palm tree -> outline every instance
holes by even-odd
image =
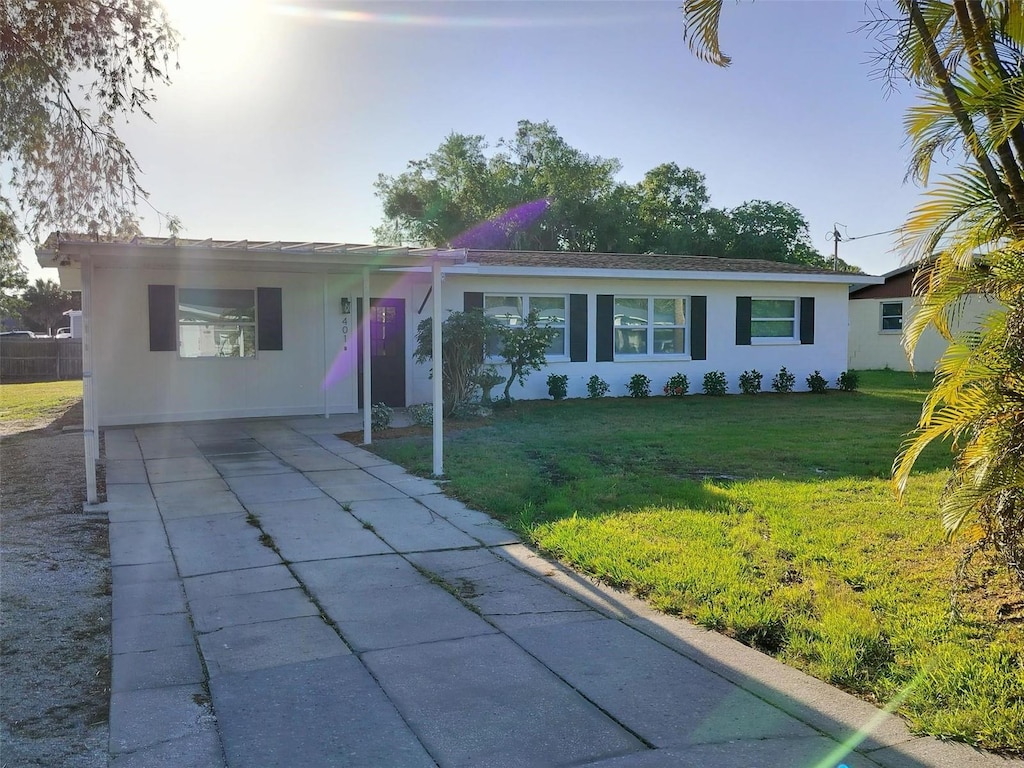
[[[974,533],[964,562],[981,548],[992,548],[1024,588],[1024,199],[1024,5],[1018,0],[897,0],[897,14],[878,9],[869,29],[882,43],[884,72],[920,88],[922,102],[909,110],[904,124],[912,146],[911,173],[926,184],[935,152],[957,152],[962,159],[959,169],[935,183],[908,219],[904,244],[909,259],[922,264],[914,289],[921,304],[903,339],[910,355],[926,328],[934,327],[949,341],[915,432],[911,434],[894,463],[894,487],[902,495],[915,462],[925,447],[937,439],[952,441],[954,465],[939,506],[948,535],[969,529]],[[718,30],[723,0],[687,0],[683,7],[685,38],[697,57],[727,67],[730,59],[720,48]],[[982,293],[1001,304],[977,329],[954,334],[955,323],[967,295]]]

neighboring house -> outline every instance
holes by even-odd
[[[66,310],[63,314],[68,320],[69,324],[68,328],[70,333],[69,338],[78,339],[82,339],[82,310]]]
[[[903,330],[908,327],[919,301],[913,294],[913,284],[920,265],[912,264],[896,269],[882,276],[883,283],[854,287],[849,293],[849,368],[854,369],[879,369],[888,367],[895,370],[932,372],[946,349],[948,342],[933,328],[926,329],[916,346],[912,366],[903,346]],[[953,330],[968,330],[978,326],[980,320],[993,309],[994,305],[982,295],[971,295],[965,300],[958,324]]]
[[[570,397],[586,396],[585,381],[595,373],[610,383],[612,395],[625,395],[628,379],[637,372],[650,376],[654,395],[677,370],[689,376],[692,392],[699,392],[705,372],[723,370],[734,392],[740,372],[756,368],[769,380],[784,365],[796,375],[798,389],[815,369],[832,382],[847,365],[848,286],[874,284],[881,279],[781,263],[702,257],[385,248],[322,243],[259,243],[138,238],[130,242],[95,242],[84,236],[52,236],[37,252],[41,267],[58,267],[64,290],[83,290],[86,352],[90,363],[94,423],[98,426],[222,418],[356,412],[361,406],[363,388],[360,319],[367,290],[370,301],[369,352],[371,401],[400,406],[432,400],[430,366],[413,363],[416,325],[433,313],[433,264],[438,263],[441,313],[475,307],[513,326],[533,308],[558,330],[545,369],[511,391],[516,398],[546,398],[548,373],[568,374]]]

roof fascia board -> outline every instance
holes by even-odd
[[[449,274],[499,275],[527,277],[549,277],[689,280],[799,282],[854,284],[880,284],[884,282],[882,277],[849,273],[775,273],[668,270],[602,269],[571,268],[486,266],[474,264],[448,266],[445,271]]]
[[[256,250],[243,240],[230,246],[188,245],[144,245],[127,243],[73,242],[60,243],[57,249],[38,249],[36,253],[40,266],[45,268],[58,266],[63,261],[65,267],[76,268],[79,260],[91,258],[104,265],[131,267],[205,266],[246,264],[271,268],[277,271],[308,271],[312,268],[326,271],[369,268],[374,271],[392,268],[413,267],[429,264],[433,258],[447,264],[458,263],[466,258],[466,250],[420,250],[411,254],[407,249],[390,250],[358,248],[330,252],[319,249],[302,250],[281,248]]]

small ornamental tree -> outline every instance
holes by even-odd
[[[517,381],[522,387],[528,374],[542,369],[546,362],[546,351],[557,334],[557,330],[540,324],[540,315],[532,310],[520,325],[508,326],[494,324],[500,343],[500,353],[509,368],[509,376],[504,387],[503,398],[507,404],[510,400],[510,390],[513,383]]]
[[[484,350],[487,338],[494,331],[496,323],[477,309],[464,312],[451,312],[442,325],[442,386],[445,416],[450,416],[461,406],[470,401],[478,385],[478,379],[484,364]],[[414,359],[418,364],[432,359],[432,331],[431,318],[426,318],[417,325]]]

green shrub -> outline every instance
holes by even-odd
[[[568,375],[556,374],[552,373],[547,376],[548,393],[557,401],[565,398],[567,395]]]
[[[383,402],[372,404],[371,411],[371,431],[381,431],[389,428],[393,417],[393,410]]]
[[[837,380],[837,386],[840,391],[851,392],[857,390],[859,385],[859,376],[853,371],[843,371],[839,376]]]
[[[705,395],[716,396],[722,396],[726,394],[728,390],[728,386],[725,372],[719,371],[709,371],[704,375],[703,382],[703,391]]]
[[[819,370],[816,370],[805,379],[809,390],[813,393],[820,394],[825,394],[828,390],[828,383]]]
[[[594,374],[588,379],[587,384],[588,397],[593,398],[600,398],[605,396],[609,390],[609,385],[602,379],[598,375]]]
[[[689,384],[687,376],[681,373],[676,373],[669,378],[663,389],[665,395],[671,397],[677,397],[686,395],[689,390]]]
[[[778,373],[772,380],[772,387],[774,391],[781,393],[786,393],[791,392],[795,383],[796,379],[795,375],[791,373],[783,366]]]
[[[739,378],[739,385],[740,391],[744,394],[752,395],[760,392],[761,390],[763,375],[755,369],[750,371],[744,371]]]
[[[433,425],[433,406],[429,403],[424,403],[410,406],[406,409],[408,414],[415,425],[428,427]]]
[[[649,377],[638,372],[631,377],[627,385],[627,389],[629,396],[636,398],[645,398],[650,396],[650,387],[651,381]]]

